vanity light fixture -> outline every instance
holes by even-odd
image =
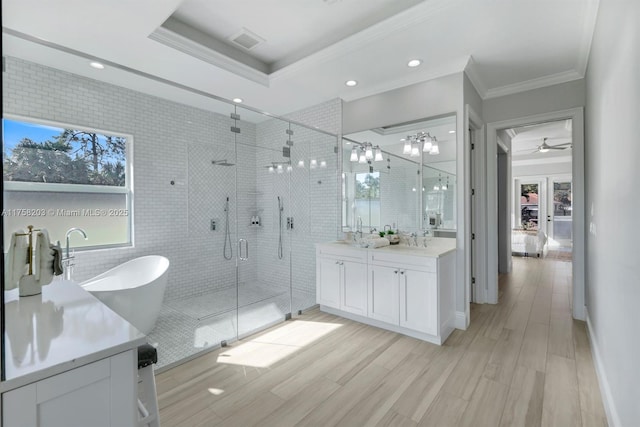
[[[95,61],[89,63],[90,66],[96,69],[100,69],[101,70],[105,68],[105,67],[102,63]]]
[[[287,169],[287,172],[291,172],[293,168],[291,168],[293,167],[289,164],[286,169]]]
[[[432,144],[431,148],[429,152],[430,155],[437,155],[441,152],[439,152],[439,148],[436,137],[433,137],[432,140]]]
[[[420,156],[420,150],[417,141],[414,141],[411,146],[410,158],[411,157],[416,157]]]
[[[326,168],[327,166],[327,162],[325,160],[321,160],[320,163],[320,168]]]
[[[278,174],[282,174],[284,170],[282,164],[278,164],[276,167],[276,170]]]
[[[404,141],[403,152],[403,154],[411,154],[412,147],[411,144],[411,137],[409,136],[408,135],[406,139],[401,139],[401,141]]]
[[[383,157],[381,150],[379,146],[376,146],[375,149],[375,155],[374,160],[377,161],[382,161],[384,160]]]
[[[369,142],[365,142],[356,147],[356,146],[353,147],[351,152],[350,159],[351,162],[370,163],[372,160],[377,161],[383,161],[384,159],[380,147],[376,145],[375,147]]]
[[[407,66],[412,68],[417,67],[420,65],[421,65],[422,61],[418,59],[411,59],[407,64]]]
[[[353,162],[357,162],[358,160],[358,156],[357,147],[354,146],[351,151],[350,161]]]
[[[316,169],[318,165],[317,160],[315,159],[311,159],[310,162],[310,169]]]
[[[304,160],[299,160],[297,164],[298,168],[303,168],[305,167],[305,163]]]
[[[433,140],[431,136],[428,136],[424,138],[423,147],[422,151],[425,152],[430,152],[432,148],[432,142]]]
[[[353,80],[349,80],[345,82],[345,85],[349,87],[353,87],[357,85],[358,83],[357,81]]]
[[[273,166],[269,166],[268,169],[269,173],[274,173],[275,170]]]
[[[374,158],[373,151],[371,144],[365,144],[365,156],[366,160],[371,160]]]

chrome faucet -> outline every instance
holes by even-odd
[[[85,240],[89,239],[88,238],[86,232],[82,229],[77,227],[73,227],[67,231],[65,235],[66,243],[66,255],[63,260],[65,265],[64,266],[64,276],[66,280],[71,280],[71,274],[72,268],[75,264],[72,263],[72,261],[75,257],[73,253],[70,253],[70,235],[74,232],[78,232],[82,234]]]

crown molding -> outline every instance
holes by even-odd
[[[476,63],[471,55],[469,58],[464,70],[465,73],[474,87],[478,94],[482,99],[486,98],[487,89],[486,86],[480,77],[476,69]]]
[[[517,83],[494,88],[488,89],[484,98],[482,99],[489,99],[540,88],[554,85],[571,81],[582,79],[585,76],[573,70],[563,72]]]
[[[218,52],[177,33],[167,29],[161,26],[149,35],[149,38],[160,43],[225,70],[248,79],[269,88],[270,82],[269,75]]]
[[[580,45],[578,51],[578,59],[577,70],[583,77],[586,73],[591,47],[596,24],[599,5],[599,0],[584,0],[586,4],[585,18]]]

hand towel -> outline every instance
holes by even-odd
[[[370,238],[368,242],[368,247],[371,248],[378,248],[390,245],[390,243],[388,239],[384,238]]]
[[[35,263],[37,267],[37,271],[35,273],[37,282],[42,286],[46,286],[53,280],[54,272],[54,267],[55,251],[51,249],[51,245],[47,229],[41,229],[37,235],[37,242],[35,250]]]
[[[18,285],[20,278],[28,273],[28,241],[27,236],[21,236],[18,234],[25,234],[24,230],[19,230],[11,235],[11,240],[5,263],[5,290],[15,289]]]

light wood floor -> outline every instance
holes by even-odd
[[[556,260],[514,258],[514,274],[501,277],[499,305],[473,305],[471,325],[467,331],[456,330],[442,347],[319,312],[314,310],[260,334],[211,353],[160,374],[157,381],[162,427],[183,426],[350,426],[607,426],[584,322],[572,320],[570,306],[570,263]]]

